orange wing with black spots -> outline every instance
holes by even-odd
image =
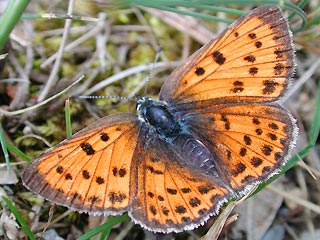
[[[283,17],[279,8],[270,6],[263,6],[253,10],[248,14],[240,18],[227,28],[218,38],[211,41],[204,46],[185,61],[185,63],[174,71],[165,82],[161,90],[160,96],[160,100],[171,102],[178,104],[207,100],[218,102],[235,102],[239,101],[254,102],[267,102],[274,101],[282,95],[286,89],[294,70],[294,56],[293,46],[287,22]]]
[[[137,198],[133,203],[133,209],[129,214],[133,221],[140,224],[148,230],[167,233],[168,232],[179,232],[185,230],[189,230],[203,224],[209,217],[218,213],[220,206],[230,198],[235,196],[229,191],[225,185],[224,180],[204,174],[197,170],[188,168],[185,164],[186,159],[181,158],[175,150],[173,146],[160,139],[158,139],[148,143],[145,153],[138,170],[138,193]]]
[[[201,141],[214,153],[217,164],[226,175],[226,183],[236,192],[246,192],[243,190],[249,190],[250,186],[266,180],[275,174],[280,171],[281,167],[289,158],[297,136],[297,129],[294,118],[288,111],[276,105],[244,104],[238,104],[236,105],[217,105],[204,111],[200,111],[185,115],[184,119],[190,125],[191,132]]]
[[[135,195],[136,175],[136,163],[131,159],[137,159],[137,155],[140,155],[137,149],[139,133],[139,128],[137,125],[137,117],[132,114],[119,114],[103,118],[69,138],[45,153],[36,158],[25,170],[22,177],[25,186],[31,190],[39,194],[48,200],[81,212],[89,212],[92,214],[114,214],[118,215],[127,210]]]

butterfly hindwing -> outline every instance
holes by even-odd
[[[188,114],[184,116],[185,121],[190,127],[190,131],[214,153],[215,160],[227,177],[231,188],[237,191],[242,190],[254,183],[258,183],[264,181],[279,171],[281,167],[288,159],[294,146],[296,140],[297,132],[296,122],[289,112],[277,105],[243,104],[236,104],[234,105],[219,105],[209,108],[204,111],[200,111]]]
[[[119,214],[127,209],[135,194],[136,174],[133,158],[135,158],[136,150],[136,146],[138,142],[139,130],[137,125],[136,116],[132,114],[118,114],[100,119],[93,124],[77,133],[68,139],[36,158],[25,170],[22,178],[25,185],[30,189],[43,196],[47,199],[60,205],[66,206],[81,212],[88,212],[98,214],[108,213],[113,214]]]
[[[222,185],[225,184],[217,178],[210,178],[184,165],[187,160],[181,158],[176,150],[174,145],[170,145],[162,140],[158,139],[148,143],[144,153],[143,159],[139,165],[138,172],[138,195],[136,201],[134,201],[132,212],[129,213],[133,220],[149,230],[167,233],[172,231],[177,232],[184,230],[192,229],[204,223],[211,215],[216,215],[220,207],[232,194]]]

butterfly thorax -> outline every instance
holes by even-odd
[[[138,100],[137,109],[140,119],[148,124],[154,128],[157,132],[157,133],[163,137],[173,139],[182,132],[182,129],[178,122],[175,118],[174,114],[170,111],[164,103],[155,101],[150,98],[144,97],[140,97]]]

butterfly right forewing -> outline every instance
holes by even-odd
[[[269,102],[277,100],[285,91],[294,71],[294,53],[291,34],[287,22],[283,17],[280,9],[273,6],[263,6],[253,10],[248,14],[240,18],[226,29],[217,39],[212,40],[195,53],[180,67],[175,70],[164,84],[160,93],[160,100],[172,101],[176,104],[185,104],[197,101],[204,101],[221,102],[225,103],[241,101],[250,102]]]

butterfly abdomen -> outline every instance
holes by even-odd
[[[206,146],[200,141],[195,138],[190,134],[181,134],[175,138],[173,142],[174,146],[177,151],[191,167],[195,168],[213,176],[218,177],[218,174],[214,159],[212,155]]]

